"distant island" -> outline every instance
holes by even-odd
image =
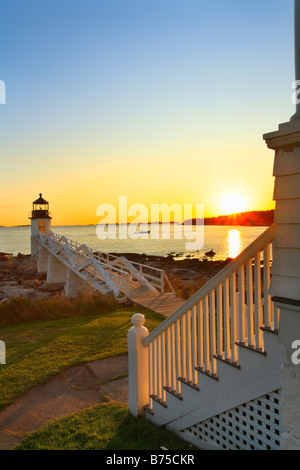
[[[269,226],[273,224],[274,220],[274,210],[269,210],[265,211],[251,211],[233,214],[225,215],[221,215],[216,217],[204,218],[204,225],[225,225],[248,226]],[[196,221],[200,219],[191,219],[185,221],[185,224],[196,225]]]
[[[221,215],[214,217],[204,217],[204,225],[218,225],[220,226],[225,225],[232,226],[230,225],[243,226],[269,226],[273,224],[274,220],[274,210],[269,210],[265,211],[251,211],[232,214],[226,215]],[[199,224],[199,222],[203,222],[203,219],[198,219],[194,218],[186,220],[181,224],[189,225],[196,225],[196,220]],[[182,223],[177,221],[163,222],[160,221],[154,222],[149,221],[148,224],[150,225],[157,224],[161,225],[166,223],[175,224],[180,224]],[[129,225],[128,223],[104,224],[100,222],[98,225]],[[97,226],[94,224],[85,224],[83,225],[70,225],[73,226]],[[30,227],[30,225],[16,225],[10,227]],[[147,221],[141,224],[146,225]],[[5,226],[0,226],[1,227],[7,227]]]

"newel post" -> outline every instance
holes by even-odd
[[[132,415],[136,417],[143,415],[143,407],[148,403],[148,354],[147,347],[144,347],[143,340],[149,334],[148,329],[144,327],[145,319],[144,315],[140,314],[134,314],[131,319],[133,326],[127,333],[128,351],[129,392],[128,407]]]

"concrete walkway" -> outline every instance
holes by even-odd
[[[114,400],[127,403],[128,399],[128,377],[119,377],[128,373],[128,356],[124,355],[91,362],[67,369],[44,385],[35,388],[23,396],[15,400],[15,402],[0,412],[0,450],[9,450],[21,442],[26,433],[34,431],[51,421],[71,413],[77,412],[108,400]]]

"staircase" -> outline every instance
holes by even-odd
[[[158,327],[143,339],[143,345],[148,351],[148,401],[144,407],[146,418],[158,425],[164,425],[188,441],[201,448],[218,449],[279,449],[281,428],[280,409],[280,350],[278,340],[279,310],[275,308],[268,293],[270,281],[271,246],[275,230],[275,225],[269,228],[237,257]]]
[[[105,294],[110,293],[120,300],[127,298],[137,304],[153,310],[166,316],[171,315],[184,301],[176,297],[174,290],[166,274],[163,270],[143,264],[129,261],[124,256],[118,257],[111,254],[101,252],[52,232],[48,235],[39,231],[36,240],[40,244],[38,268],[39,272],[47,271],[47,283],[49,279],[49,256],[55,259],[55,266],[52,270],[55,278],[55,270],[61,272],[59,279],[65,282],[66,295],[77,290],[70,287],[71,282],[76,285],[87,284],[95,290]]]

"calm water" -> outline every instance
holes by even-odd
[[[96,226],[52,226],[53,232],[63,235],[80,243],[83,243],[90,247],[103,252],[136,253],[163,256],[170,254],[176,254],[178,259],[186,257],[192,257],[203,258],[206,252],[212,250],[217,253],[213,259],[225,259],[228,257],[234,258],[247,246],[264,231],[267,227],[204,226],[204,245],[199,251],[190,251],[186,249],[187,237],[175,238],[180,235],[182,229],[180,225],[171,226],[170,239],[162,239],[168,236],[168,229],[161,225],[153,229],[157,231],[156,235],[159,239],[141,239],[133,240],[129,238],[125,239],[119,239],[119,236],[126,235],[127,226],[120,226],[117,230],[116,239],[99,240],[96,231]],[[11,253],[15,255],[19,253],[30,254],[30,227],[0,227],[0,251]],[[147,237],[153,236],[153,231]],[[194,230],[191,226],[189,230]]]

